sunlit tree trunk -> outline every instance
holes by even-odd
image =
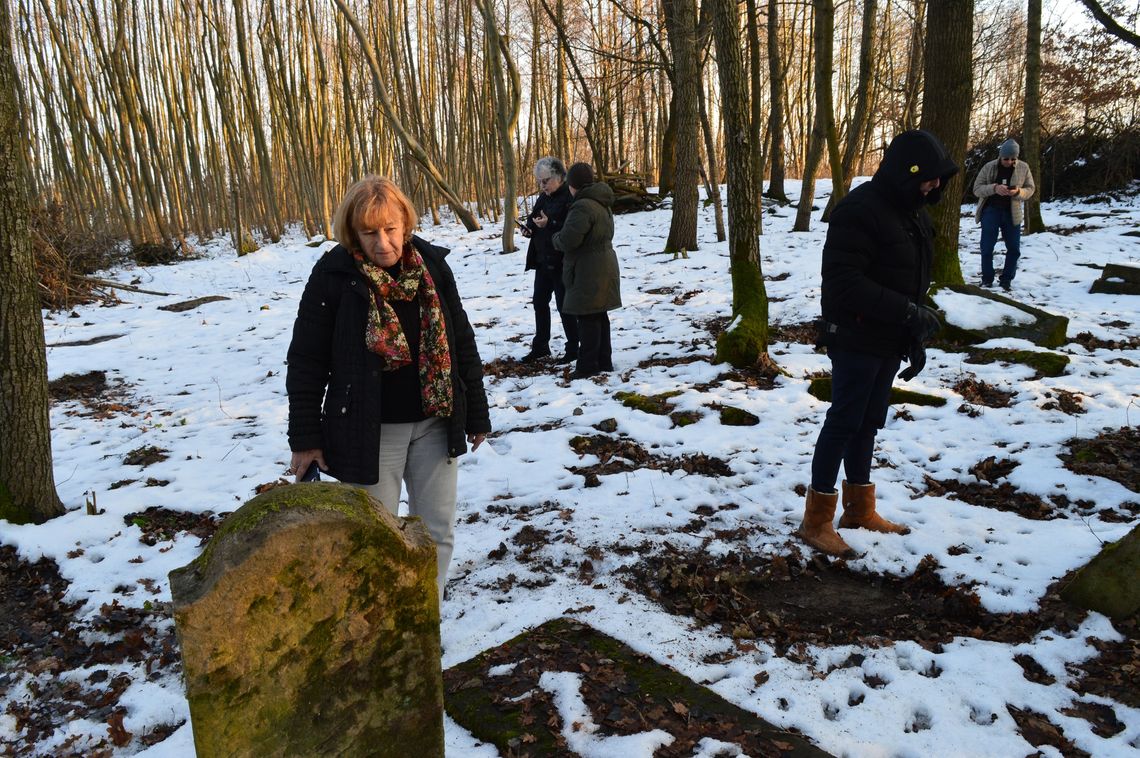
[[[0,430],[0,518],[13,523],[40,523],[66,512],[56,492],[52,462],[48,388],[44,333],[39,306],[38,285],[28,227],[26,152],[23,136],[25,131],[18,105],[18,83],[12,50],[9,0],[0,3]]]
[[[721,334],[717,341],[717,362],[726,361],[737,367],[747,366],[767,358],[768,304],[760,263],[760,214],[750,155],[757,147],[751,143],[750,112],[747,77],[743,61],[738,8],[734,0],[704,0],[712,5],[712,17],[717,56],[724,128],[727,175],[730,269],[733,291],[733,321],[730,329]]]

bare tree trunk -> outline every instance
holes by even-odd
[[[801,190],[793,231],[798,232],[808,231],[814,202],[816,173],[826,147],[830,157],[835,151],[831,150],[834,121],[831,88],[832,60],[834,25],[834,7],[831,0],[813,0],[815,39],[815,74],[814,78],[815,100],[815,113],[802,180]]]
[[[500,36],[491,0],[480,0],[479,4],[484,20],[484,29],[487,42],[486,50],[493,82],[495,117],[499,139],[504,179],[502,253],[510,253],[516,250],[513,240],[517,214],[517,189],[518,175],[514,144],[512,138],[519,114],[521,81],[518,72],[505,43]],[[503,71],[504,62],[508,72]]]
[[[730,267],[733,291],[733,326],[717,339],[717,362],[726,361],[737,367],[749,366],[767,357],[768,317],[768,302],[760,264],[760,220],[757,188],[752,171],[751,154],[757,147],[751,143],[750,114],[747,77],[743,61],[738,10],[734,0],[704,0],[712,5],[712,16],[722,102],[722,116],[724,124],[728,193]]]
[[[1042,0],[1028,0],[1026,60],[1026,78],[1023,133],[1022,137],[1024,159],[1028,164],[1035,181],[1040,182],[1041,173],[1040,168],[1041,101],[1040,94],[1041,56],[1041,24]],[[1025,234],[1047,231],[1040,210],[1041,189],[1039,185],[1037,193],[1026,202]]]
[[[39,305],[36,273],[28,227],[26,146],[20,135],[26,134],[19,109],[18,82],[13,56],[9,0],[0,1],[0,430],[0,518],[13,523],[41,523],[66,512],[56,492],[52,462],[45,341]]]
[[[924,72],[925,85],[923,95],[922,128],[938,136],[946,147],[952,160],[962,167],[968,144],[970,111],[973,89],[972,49],[974,0],[944,0],[929,5]],[[932,281],[941,284],[961,284],[963,280],[958,252],[961,205],[965,176],[960,170],[943,188],[943,201],[931,208],[935,231],[935,250]]]
[[[723,207],[719,186],[719,178],[717,168],[717,155],[715,141],[707,110],[703,84],[698,98],[699,106],[699,113],[705,145],[708,168],[706,176],[706,191],[708,198],[713,203],[716,234],[716,240],[720,242],[726,240],[726,234]]]
[[[674,68],[673,78],[675,97],[672,119],[676,122],[675,168],[671,222],[665,252],[692,251],[698,249],[696,234],[698,201],[699,165],[699,92],[700,60],[697,43],[697,18],[694,0],[665,0],[665,4],[670,10],[667,14],[669,38]]]
[[[784,146],[785,112],[784,91],[786,75],[786,67],[781,56],[781,47],[779,43],[779,0],[768,0],[768,25],[767,29],[770,99],[770,108],[768,128],[771,141],[769,186],[766,195],[782,204],[789,202],[784,185],[785,179],[785,157]]]
[[[847,138],[842,160],[842,181],[838,183],[842,191],[833,190],[821,219],[825,222],[829,221],[831,211],[850,188],[856,157],[863,149],[870,119],[868,116],[873,82],[874,64],[872,49],[876,33],[877,0],[864,0],[863,8],[858,77],[855,106],[848,131]],[[838,185],[833,176],[833,189]]]

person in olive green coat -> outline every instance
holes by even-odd
[[[562,274],[566,290],[563,312],[577,317],[580,343],[576,368],[571,374],[572,379],[588,377],[603,371],[613,371],[610,327],[608,312],[621,306],[619,265],[612,243],[614,228],[612,208],[614,197],[612,189],[603,182],[596,182],[591,167],[585,163],[575,163],[567,172],[567,184],[574,198],[562,229],[553,236],[553,246],[564,253]]]

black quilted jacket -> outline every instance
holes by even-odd
[[[288,353],[286,385],[289,401],[288,441],[292,451],[322,449],[330,474],[339,480],[362,484],[374,484],[379,478],[381,359],[365,347],[364,336],[370,293],[348,250],[339,244],[324,255],[314,266],[302,296]],[[482,365],[471,326],[460,300],[452,271],[444,259],[448,251],[414,236],[412,242],[425,262],[441,299],[452,360],[454,411],[449,421],[448,456],[457,457],[467,451],[465,434],[487,434],[491,430],[482,374]]]
[[[918,190],[919,183],[938,177],[944,183],[958,171],[943,145],[929,133],[915,130],[900,136],[891,146],[872,180],[856,188],[835,206],[830,221],[822,258],[821,306],[825,329],[832,328],[821,335],[821,344],[887,357],[905,356],[909,340],[904,322],[909,302],[922,303],[930,286],[933,257],[933,225],[925,206],[939,200],[942,187],[923,197]]]

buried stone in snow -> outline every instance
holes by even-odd
[[[435,547],[419,519],[397,519],[363,491],[342,484],[285,485],[257,496],[227,518],[199,559],[169,574],[197,756],[390,755],[442,756],[444,748]]]
[[[932,298],[937,308],[943,327],[935,342],[953,345],[975,345],[997,338],[1018,338],[1027,340],[1042,347],[1057,347],[1065,344],[1068,319],[1019,302],[1011,298],[974,285],[954,285],[946,284],[933,291]]]

